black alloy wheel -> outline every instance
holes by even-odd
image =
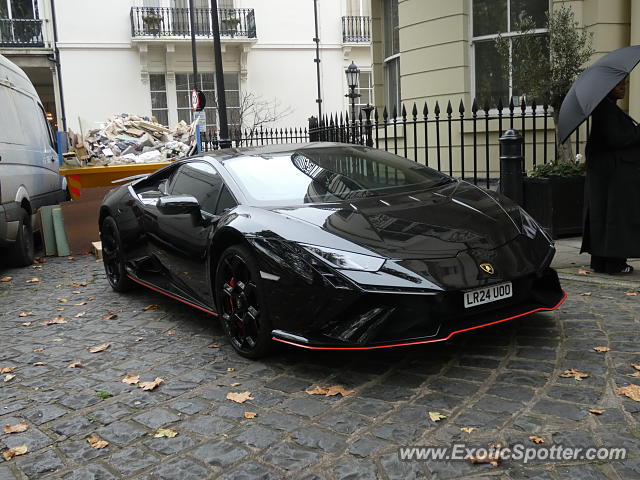
[[[31,217],[26,210],[21,209],[19,223],[15,242],[7,250],[6,254],[7,262],[10,266],[19,267],[28,266],[33,263],[34,255],[34,250],[33,229],[31,221]]]
[[[217,306],[225,332],[234,349],[240,354],[248,358],[256,358],[266,355],[273,346],[271,338],[271,327],[260,287],[260,279],[256,261],[251,253],[245,246],[235,245],[226,249],[223,253],[218,264],[216,272],[215,289]]]
[[[107,278],[114,291],[123,292],[130,290],[133,285],[132,281],[127,277],[123,257],[122,246],[118,228],[116,223],[112,216],[108,216],[103,220],[100,230],[100,236],[102,244],[103,262]]]

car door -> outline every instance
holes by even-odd
[[[159,259],[172,283],[191,297],[208,305],[212,304],[208,282],[207,250],[211,232],[216,226],[219,218],[216,212],[217,203],[224,186],[223,179],[210,163],[203,161],[193,161],[180,166],[172,177],[168,189],[168,195],[190,195],[195,197],[200,205],[200,217],[189,213],[164,213],[156,207],[154,213],[157,221],[155,236],[150,245],[155,257]]]

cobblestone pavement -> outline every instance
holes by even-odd
[[[615,393],[617,386],[640,383],[640,379],[627,376],[640,361],[638,350],[640,296],[625,296],[625,289],[565,282],[570,297],[560,310],[458,336],[446,344],[361,353],[329,353],[284,349],[264,361],[248,361],[236,355],[225,341],[216,319],[143,288],[125,296],[110,291],[101,266],[89,255],[72,260],[58,257],[34,268],[0,270],[0,277],[13,276],[13,280],[0,284],[0,368],[15,368],[0,384],[0,425],[28,422],[29,429],[22,433],[0,434],[0,450],[26,444],[29,452],[6,461],[0,456],[0,480],[19,478],[106,479],[127,477],[131,479],[280,478],[370,479],[374,478],[625,479],[640,478],[639,403]],[[536,434],[548,445],[628,447],[630,458],[623,461],[538,462],[530,464],[509,460],[496,467],[461,461],[398,461],[398,445],[449,445],[454,441],[483,447],[493,440],[535,446],[528,436]],[[310,395],[304,389],[339,384],[356,391],[346,397]],[[127,375],[140,375],[140,381],[165,380],[152,392],[120,381]],[[242,405],[226,399],[227,393],[250,391],[253,398]],[[558,376],[571,367],[591,374],[581,381]],[[86,440],[93,434],[110,443],[106,448],[93,449]],[[156,438],[152,435],[161,427],[179,432],[175,438]],[[112,345],[102,352],[90,353],[86,348],[106,343]],[[60,314],[68,323],[40,325]],[[436,423],[429,419],[429,411],[448,416]],[[594,346],[609,346],[609,353],[595,353]],[[245,411],[257,412],[256,418],[244,418]],[[460,427],[477,427],[472,433],[461,432]],[[588,412],[593,408],[605,410],[600,416]],[[142,310],[148,304],[158,304],[158,309]],[[72,362],[82,362],[80,368],[67,368]],[[41,281],[25,283],[34,276]]]

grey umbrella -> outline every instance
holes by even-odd
[[[626,77],[640,61],[640,45],[621,48],[606,54],[579,75],[568,92],[561,106],[559,114],[558,129],[560,142],[565,142],[572,132],[578,128],[580,124],[584,122],[598,105],[616,85]]]

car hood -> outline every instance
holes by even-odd
[[[348,202],[337,204],[312,204],[304,206],[272,208],[272,212],[296,219],[319,228],[324,232],[359,246],[375,254],[394,259],[450,258],[465,250],[474,249],[491,250],[505,244],[520,234],[519,227],[494,198],[481,189],[465,182],[456,181],[424,191],[369,198],[352,199]],[[327,246],[321,239],[325,235],[319,235],[317,244]]]

